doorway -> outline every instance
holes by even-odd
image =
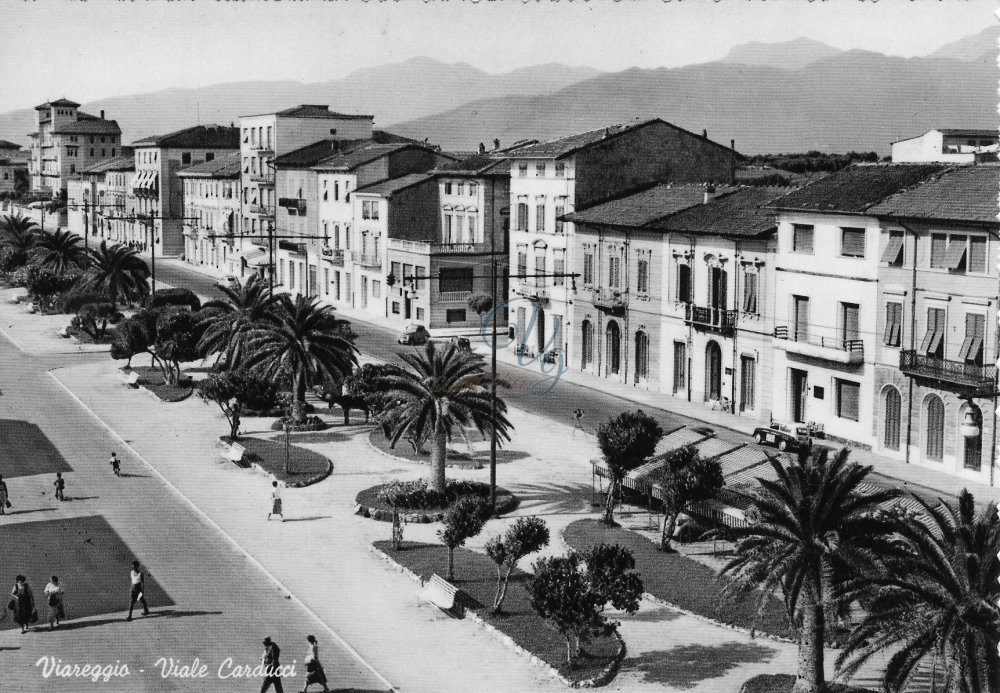
[[[806,410],[807,378],[807,372],[799,369],[791,368],[789,380],[789,409],[793,423],[805,423]]]
[[[721,349],[716,342],[710,341],[706,348],[706,381],[705,396],[706,400],[720,400],[722,392],[722,364]]]

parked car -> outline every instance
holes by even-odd
[[[755,443],[775,447],[782,451],[795,451],[804,446],[811,446],[811,440],[804,427],[798,427],[794,429],[778,422],[773,422],[767,427],[759,427],[755,429],[752,438]]]
[[[471,343],[469,339],[465,337],[454,337],[451,339],[451,343],[454,344],[459,351],[469,352],[472,350]]]
[[[430,334],[424,326],[417,324],[410,324],[405,326],[403,333],[397,340],[398,344],[416,346],[425,344],[430,338]]]
[[[235,275],[227,274],[220,279],[216,284],[218,287],[227,288],[231,290],[239,290],[241,284],[239,280]]]

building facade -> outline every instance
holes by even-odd
[[[81,171],[104,161],[116,158],[121,153],[121,130],[115,120],[105,120],[103,110],[98,117],[79,111],[79,104],[66,99],[41,104],[35,108],[37,130],[29,135],[31,139],[30,173],[32,191],[49,192],[56,197],[67,188],[68,180]]]
[[[184,212],[184,257],[188,263],[213,269],[220,272],[227,270],[229,256],[233,254],[241,213],[241,198],[239,186],[241,159],[237,151],[210,161],[181,170],[178,174],[183,186]]]
[[[30,185],[30,175],[29,170],[30,152],[22,150],[21,146],[15,143],[0,139],[0,194],[11,194],[18,191],[19,186],[24,186],[25,191]]]
[[[997,130],[971,129],[933,129],[920,136],[892,142],[892,163],[911,163],[934,162],[960,164],[974,163],[985,156],[995,161],[997,153],[1000,148],[1000,135]]]

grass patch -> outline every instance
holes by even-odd
[[[298,487],[309,485],[317,482],[328,476],[331,468],[330,461],[324,456],[309,450],[293,445],[289,446],[289,473],[285,474],[285,442],[249,437],[237,441],[245,448],[243,459],[246,464],[255,463],[284,483],[289,486]]]
[[[378,450],[390,456],[401,458],[414,463],[430,465],[431,461],[430,450],[426,448],[420,452],[415,451],[410,443],[401,439],[394,448],[391,443],[379,427],[375,427],[369,434],[369,441]],[[473,454],[448,447],[446,466],[467,469],[482,469],[489,460],[489,452]]]
[[[531,608],[528,588],[532,576],[519,570],[512,573],[502,616],[493,615],[488,611],[494,600],[496,581],[496,569],[491,560],[484,555],[462,548],[455,550],[455,580],[451,581],[477,603],[473,610],[487,622],[513,639],[517,644],[559,670],[561,674],[574,681],[586,680],[598,676],[613,660],[618,650],[618,643],[614,638],[604,637],[595,639],[584,644],[582,649],[586,654],[580,657],[572,669],[565,664],[566,646],[564,638]],[[400,551],[393,551],[390,541],[378,541],[373,545],[426,580],[432,573],[445,574],[447,567],[447,550],[444,545],[404,542]]]
[[[180,384],[176,386],[167,384],[158,368],[146,366],[133,366],[132,371],[139,374],[137,385],[150,391],[162,401],[167,402],[177,402],[187,399],[193,392],[193,386],[190,377],[181,376]]]
[[[790,693],[794,686],[797,676],[789,674],[760,674],[745,681],[739,693]],[[859,688],[840,683],[827,683],[827,693],[874,693],[868,689]]]

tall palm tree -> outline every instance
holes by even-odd
[[[770,461],[778,480],[759,480],[759,489],[734,492],[749,506],[754,507],[759,518],[743,527],[726,530],[726,537],[736,541],[736,554],[722,571],[735,577],[728,591],[746,597],[755,591],[760,607],[780,589],[788,615],[798,631],[798,670],[794,693],[821,693],[825,690],[824,645],[826,616],[836,610],[839,587],[859,574],[873,569],[879,557],[893,554],[892,522],[877,511],[880,504],[899,495],[896,489],[875,489],[864,482],[872,468],[849,463],[846,448],[830,458],[826,449],[802,452],[794,463],[785,468],[776,460]]]
[[[427,342],[424,354],[402,353],[399,357],[411,368],[390,367],[390,371],[382,380],[387,405],[383,413],[383,425],[393,446],[405,435],[419,441],[428,436],[432,438],[430,487],[444,491],[448,441],[466,427],[473,426],[483,435],[492,435],[492,428],[489,389],[483,386],[484,365],[479,355],[459,350],[455,344],[450,344],[441,350],[432,342]],[[497,399],[496,433],[499,439],[510,440],[509,431],[511,425],[505,414],[506,403]]]
[[[0,244],[8,252],[10,263],[15,266],[23,266],[29,261],[36,239],[36,235],[39,230],[37,225],[31,219],[18,215],[6,215],[0,225]]]
[[[357,348],[343,337],[342,327],[347,323],[335,316],[332,307],[319,304],[318,297],[297,296],[293,301],[286,293],[278,297],[273,310],[261,316],[260,326],[251,329],[244,339],[242,365],[272,379],[287,377],[291,378],[293,418],[300,421],[304,418],[305,394],[308,387],[322,382],[343,380],[357,363]]]
[[[32,254],[36,262],[40,266],[54,271],[60,275],[70,270],[77,270],[85,268],[89,263],[90,257],[82,243],[83,238],[66,230],[58,230],[54,232],[42,232],[37,235]]]
[[[867,616],[851,634],[837,661],[838,673],[850,676],[878,652],[893,651],[882,677],[885,690],[895,692],[902,690],[915,666],[930,659],[943,667],[943,690],[956,693],[997,693],[1000,689],[1000,609],[997,604],[1000,599],[1000,523],[995,502],[976,512],[973,496],[964,489],[956,506],[942,502],[934,507],[918,498],[923,513],[900,520],[899,537],[909,550],[887,561],[883,570],[863,577],[852,596],[870,595]]]
[[[279,301],[278,297],[271,294],[268,285],[257,275],[252,275],[248,281],[237,288],[219,287],[226,297],[222,300],[212,301],[205,303],[203,309],[214,309],[207,319],[208,325],[198,345],[201,352],[206,355],[217,354],[217,364],[222,363],[230,370],[236,370],[245,355],[246,338],[254,327],[260,327],[265,317],[273,314]]]
[[[103,239],[99,247],[90,251],[91,255],[88,269],[82,281],[83,288],[105,294],[113,300],[125,303],[139,302],[147,297],[149,293],[148,279],[150,275],[148,266],[136,251],[123,245],[108,246]]]

